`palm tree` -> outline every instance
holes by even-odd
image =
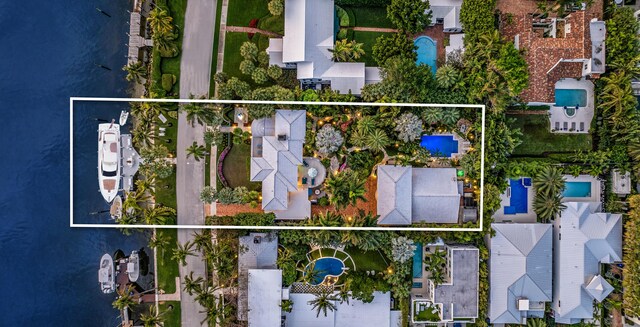
[[[150,209],[145,209],[144,213],[144,217],[147,224],[152,225],[163,225],[170,224],[175,222],[176,214],[176,210],[172,208],[160,205],[157,205]]]
[[[161,255],[164,256],[164,248],[169,245],[170,239],[170,237],[162,233],[158,233],[156,230],[154,234],[152,237],[149,241],[149,247],[152,248],[156,249],[160,248],[162,252]],[[161,264],[164,260],[160,260]]]
[[[534,210],[539,218],[544,222],[546,222],[556,217],[560,212],[567,207],[562,203],[562,198],[561,194],[557,193],[548,194],[542,193],[538,193],[534,201]]]
[[[422,117],[425,122],[430,125],[433,125],[439,123],[442,119],[443,115],[443,111],[442,108],[432,107],[427,107],[422,113]]]
[[[436,75],[436,79],[439,85],[445,88],[452,88],[456,86],[460,79],[460,74],[456,68],[450,65],[446,64],[437,70]]]
[[[546,322],[542,319],[537,319],[529,318],[531,319],[527,319],[527,327],[545,327],[547,326]]]
[[[382,129],[377,129],[367,135],[367,146],[371,151],[376,152],[384,152],[385,149],[391,142],[390,138],[387,135]]]
[[[134,289],[134,285],[128,285],[125,289],[117,291],[118,296],[112,304],[114,308],[120,311],[128,309],[139,303],[131,295]]]
[[[350,137],[350,141],[353,146],[358,147],[366,147],[367,143],[367,135],[362,132],[358,130],[355,130],[351,135]]]
[[[163,56],[173,56],[177,55],[178,51],[178,46],[174,39],[174,36],[171,34],[166,35],[160,34],[154,34],[153,39],[154,44]]]
[[[149,307],[148,313],[145,313],[141,314],[140,319],[143,323],[145,327],[154,327],[158,326],[162,327],[164,324],[164,317],[163,317],[166,312],[158,313],[156,310],[156,306],[152,304]]]
[[[181,245],[178,241],[176,245],[176,247],[173,251],[172,259],[177,261],[181,263],[183,265],[181,266],[186,266],[186,257],[189,256],[194,256],[195,254],[192,249],[193,245],[194,244],[188,241],[186,243],[182,244]]]
[[[169,15],[167,11],[156,7],[151,11],[147,20],[149,23],[154,34],[161,35],[167,35],[173,32],[174,27],[172,23],[174,19]]]
[[[323,291],[316,294],[316,299],[308,301],[308,304],[312,306],[312,309],[316,310],[316,317],[319,317],[320,313],[323,312],[325,317],[327,316],[327,311],[333,311],[337,310],[336,301],[340,301],[338,297],[327,291]]]
[[[315,261],[313,261],[307,265],[302,271],[302,273],[298,280],[298,281],[303,283],[312,285],[317,283],[315,282],[318,280],[322,280],[321,277],[324,272],[323,270],[315,269]]]
[[[350,205],[356,205],[358,200],[366,201],[365,194],[365,186],[366,180],[359,178],[358,174],[350,170],[348,170],[332,176],[326,181],[325,190],[330,195],[329,199],[330,203],[336,207],[336,209],[342,209]]]
[[[197,231],[193,232],[193,241],[196,248],[196,250],[203,252],[208,250],[211,249],[212,245],[212,237],[209,230],[200,230],[202,231]]]
[[[546,166],[540,173],[536,175],[533,181],[533,184],[537,192],[540,193],[549,195],[553,194],[557,194],[564,190],[565,184],[564,178],[562,175],[562,170],[552,166]]]
[[[458,109],[456,108],[447,108],[442,110],[442,115],[441,119],[443,124],[447,126],[454,126],[458,121],[460,117],[460,113]]]
[[[198,103],[189,103],[181,106],[181,110],[187,114],[186,118],[190,122],[193,127],[197,121],[201,125],[209,124],[207,125],[217,126],[221,124],[224,119],[222,113],[222,108],[218,106],[207,105],[203,105]]]
[[[188,159],[191,155],[196,161],[200,161],[200,159],[205,157],[207,154],[206,148],[204,146],[200,145],[195,141],[194,140],[193,144],[186,149],[187,157]]]
[[[184,291],[191,295],[199,293],[202,291],[202,286],[204,281],[203,277],[199,276],[196,278],[194,278],[193,273],[194,272],[190,272],[189,275],[185,276],[184,281]]]
[[[357,130],[361,133],[365,135],[372,133],[376,128],[377,127],[377,123],[374,117],[370,116],[365,116],[363,117],[357,121]]]
[[[443,267],[446,263],[446,256],[447,252],[444,250],[436,249],[433,253],[426,256],[424,261],[425,265],[425,269],[431,273],[429,278],[434,284],[439,285],[444,282],[443,270],[442,272]]]
[[[146,67],[144,65],[141,61],[136,61],[138,62],[131,63],[127,65],[123,66],[122,70],[127,72],[126,79],[128,81],[135,81],[136,83],[140,83],[142,82],[142,78],[145,78],[147,73]]]
[[[360,58],[365,54],[362,43],[358,43],[354,40],[350,41],[350,42],[345,39],[335,41],[334,49],[328,49],[333,55],[333,60],[339,62],[350,62]]]

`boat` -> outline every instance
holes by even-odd
[[[119,187],[120,179],[120,125],[116,124],[113,121],[110,123],[99,124],[98,134],[98,174],[100,191],[105,200],[109,203],[113,201],[117,195]]]
[[[139,259],[139,255],[137,251],[132,251],[131,255],[129,257],[127,265],[127,274],[130,282],[136,282],[139,277],[140,270]]]
[[[117,195],[119,196],[116,196],[110,208],[110,212],[111,218],[117,220],[122,218],[122,204],[123,204],[121,196]]]
[[[100,261],[100,267],[98,275],[99,279],[100,286],[103,293],[107,294],[115,292],[116,285],[115,280],[115,270],[113,261],[112,257],[108,254],[104,254]]]
[[[126,124],[129,114],[130,113],[122,109],[121,114],[119,119],[119,123],[121,126]]]

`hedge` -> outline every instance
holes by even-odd
[[[336,0],[335,3],[336,5],[345,6],[360,6],[365,7],[369,6],[376,7],[386,7],[392,1],[390,0]]]
[[[173,89],[172,88],[176,81],[176,76],[172,74],[162,74],[162,79],[161,84],[162,82],[162,87],[165,91],[169,92]]]

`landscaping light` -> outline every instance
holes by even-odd
[[[394,273],[393,272],[392,268],[388,268],[388,271],[386,271],[390,274]]]
[[[260,200],[262,200],[262,196],[260,194],[259,199]]]
[[[349,215],[347,218],[348,221],[351,221],[352,219],[351,215],[350,217]]]

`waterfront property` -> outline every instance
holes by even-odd
[[[334,62],[330,50],[334,47],[337,24],[335,22],[335,8],[333,0],[285,0],[284,13],[284,38],[270,38],[269,46],[266,50],[270,58],[269,65],[277,65],[284,68],[297,68],[297,78],[304,88],[320,89],[324,86],[330,86],[332,90],[345,94],[350,92],[358,96],[362,88],[367,84],[380,82],[379,69],[376,67],[365,67],[365,63],[355,62]]]
[[[598,202],[566,202],[566,207],[555,221],[553,243],[554,248],[553,299],[552,306],[556,323],[569,324],[579,323],[583,319],[593,319],[594,301],[601,302],[613,291],[613,287],[601,276],[601,264],[615,263],[622,261],[622,215],[602,212],[602,205]]]
[[[601,182],[595,177],[588,175],[579,175],[577,178],[570,175],[564,175],[565,183],[565,188],[562,193],[564,203],[565,202],[599,202],[601,198]]]
[[[459,223],[463,211],[461,203],[463,183],[457,179],[457,172],[455,168],[416,168],[408,166],[400,166],[382,165],[377,167],[377,211],[379,225],[409,225],[420,222],[439,223]]]
[[[553,233],[551,224],[533,224],[492,224],[495,235],[490,241],[490,300],[489,317],[492,324],[526,324],[526,318],[544,318],[545,304],[552,301],[552,239]]]
[[[274,274],[273,270],[277,269],[276,261],[277,259],[277,248],[278,244],[277,237],[266,233],[252,233],[246,236],[239,237],[239,247],[243,251],[239,251],[238,258],[238,319],[242,321],[248,321],[252,327],[262,318],[253,316],[254,312],[251,306],[264,306],[258,301],[251,302],[250,298],[256,294],[256,287],[264,287],[272,290],[274,286],[264,285],[256,280],[264,281],[265,278],[273,278]],[[281,287],[281,283],[282,274],[280,271],[280,281],[277,285],[279,290]],[[273,310],[275,308],[267,308],[265,311]],[[255,325],[257,326],[271,326],[273,325]],[[258,270],[268,270],[262,273]],[[254,278],[253,282],[249,279]]]
[[[533,209],[533,201],[535,197],[535,192],[532,183],[532,179],[528,177],[520,177],[522,178],[509,179],[509,185],[503,194],[501,194],[501,208],[494,213],[493,217],[495,222],[507,222],[530,223],[536,222],[537,217]]]

